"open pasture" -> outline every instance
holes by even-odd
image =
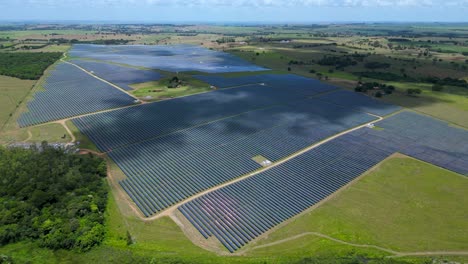
[[[206,238],[214,236],[232,252],[238,249],[250,241],[276,225],[301,212],[325,198],[387,157],[396,152],[400,152],[463,174],[468,173],[468,146],[459,143],[468,141],[468,134],[466,130],[450,127],[438,120],[410,112],[403,112],[377,123],[382,129],[361,128],[334,139],[280,165],[256,175],[204,195],[179,207],[179,209],[194,226]]]
[[[117,65],[108,63],[91,61],[81,60],[73,60],[69,61],[83,68],[97,76],[118,86],[126,90],[133,90],[129,85],[133,84],[142,83],[146,82],[159,80],[162,76],[161,74],[155,71],[148,70],[144,70]]]
[[[88,113],[134,104],[134,98],[103,82],[96,79],[74,66],[63,63],[58,65],[50,73],[42,85],[44,90],[38,91],[27,105],[28,111],[22,114],[18,120],[20,127],[28,126]]]
[[[3,126],[21,103],[27,95],[31,90],[35,82],[31,80],[21,80],[16,78],[4,76],[0,76],[0,130],[2,130]]]
[[[250,63],[242,59],[227,53],[211,50],[199,46],[189,45],[156,45],[152,46],[140,45],[101,45],[79,44],[73,46],[70,52],[70,56],[81,58],[88,58],[110,62],[113,62],[155,69],[159,69],[172,72],[192,71],[209,72],[207,73],[230,72],[261,71],[267,69]]]

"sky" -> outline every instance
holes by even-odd
[[[25,21],[77,21],[130,22],[180,22],[213,22],[217,23],[232,22],[238,23],[249,22],[284,23],[323,22],[389,22],[393,21],[406,22],[468,22],[468,0],[288,0],[153,0],[0,0],[0,20]]]

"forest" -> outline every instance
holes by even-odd
[[[71,249],[79,251],[86,251],[99,244],[104,239],[104,218],[103,214],[107,204],[106,165],[104,160],[96,156],[74,154],[59,148],[54,148],[43,142],[39,147],[34,146],[29,149],[0,147],[0,245],[26,240],[37,242],[39,246],[55,249]]]
[[[40,78],[45,70],[62,56],[62,53],[58,52],[35,52],[37,53],[27,52],[22,53],[20,52],[10,53],[6,53],[0,52],[0,75],[4,75],[21,79],[36,80]]]

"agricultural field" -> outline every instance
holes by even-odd
[[[16,262],[59,263],[107,262],[134,263],[417,263],[467,262],[466,202],[468,167],[468,67],[466,26],[462,25],[391,24],[269,25],[259,26],[183,25],[103,25],[48,25],[44,30],[31,25],[15,25],[19,30],[0,31],[0,55],[17,62],[0,64],[0,72],[36,79],[30,82],[0,75],[0,99],[5,100],[0,145],[27,147],[45,141],[58,146],[73,146],[74,155],[99,156],[107,161],[109,195],[106,208],[100,207],[98,243],[80,252],[61,246],[52,247],[33,238],[19,241],[2,240],[9,232],[0,226],[0,258]],[[71,212],[95,212],[92,195]],[[21,55],[25,66],[38,59],[42,61],[40,67],[21,67]],[[40,218],[35,225],[46,230],[51,222]],[[71,231],[77,223],[70,221]]]

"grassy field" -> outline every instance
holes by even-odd
[[[431,84],[417,83],[389,82],[386,84],[394,85],[397,90],[394,94],[384,97],[383,100],[409,108],[450,122],[463,127],[468,128],[468,120],[467,116],[468,112],[468,89],[457,87],[444,87],[444,90],[440,92],[432,91]],[[408,96],[405,92],[409,88],[422,90],[422,94],[415,96]]]
[[[0,131],[2,130],[3,126],[10,116],[10,114],[13,114],[16,109],[21,103],[25,98],[32,88],[35,82],[31,80],[22,80],[15,78],[4,76],[0,76]]]
[[[28,128],[24,128],[6,131],[0,133],[0,144],[8,144],[17,142],[38,143],[43,141],[47,141],[50,143],[65,143],[70,142],[71,138],[65,129],[61,124],[54,123],[50,123]]]
[[[380,166],[357,182],[318,208],[299,217],[287,224],[275,230],[265,238],[249,246],[248,255],[265,256],[286,252],[293,254],[308,250],[309,244],[306,238],[291,241],[258,249],[254,246],[264,245],[307,232],[318,232],[346,242],[373,245],[401,252],[434,251],[468,251],[468,213],[466,209],[468,205],[468,178],[463,176],[414,159],[398,155],[383,162]],[[318,239],[312,235],[307,238]]]
[[[164,78],[158,81],[154,81],[131,85],[130,86],[135,90],[131,92],[136,96],[146,101],[151,100],[159,100],[172,98],[194,94],[204,92],[211,91],[210,85],[204,82],[184,74],[178,74],[178,78],[184,82],[180,87],[174,88],[168,88],[169,81],[173,77]],[[151,98],[147,100],[145,97]]]

